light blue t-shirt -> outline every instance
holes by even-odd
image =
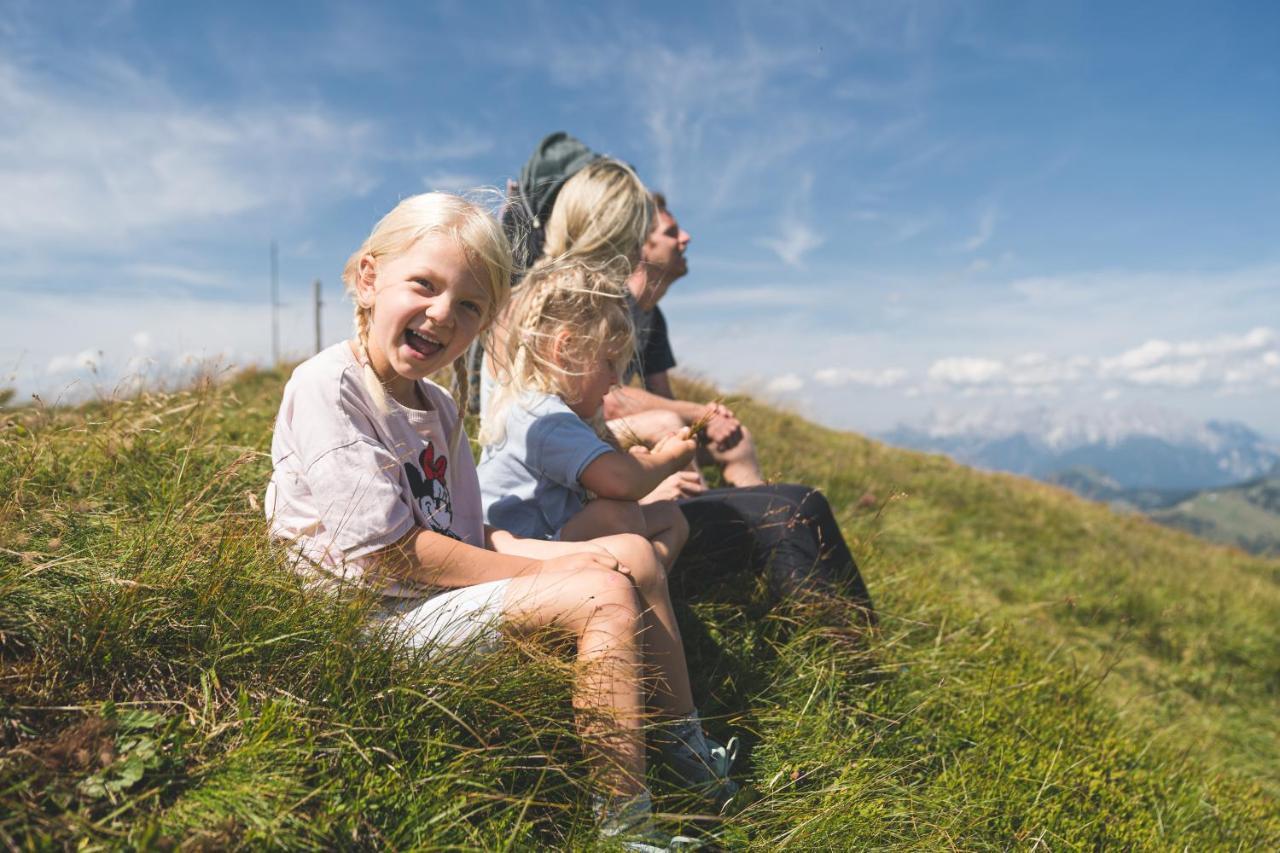
[[[588,496],[580,481],[581,474],[593,460],[614,449],[557,397],[543,394],[527,394],[508,405],[505,417],[505,437],[500,443],[484,447],[478,468],[485,523],[524,538],[548,539],[557,537],[564,524],[584,508]]]

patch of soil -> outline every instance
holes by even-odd
[[[116,759],[114,743],[115,724],[96,715],[84,719],[52,736],[34,741],[20,750],[52,773],[82,775],[88,772],[93,772],[111,765]]]

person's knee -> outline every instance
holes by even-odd
[[[667,579],[665,569],[658,557],[652,544],[645,536],[629,535],[611,537],[606,546],[620,562],[637,587],[647,592],[665,586]]]
[[[638,622],[642,611],[641,604],[631,581],[622,573],[610,570],[601,569],[580,573],[580,580],[583,586],[584,599],[589,603],[589,618],[596,621],[602,620],[617,621],[625,623]]]
[[[674,501],[665,501],[649,505],[644,510],[649,519],[651,530],[662,529],[669,531],[669,539],[675,542],[678,548],[687,542],[690,530],[689,522],[680,508]]]
[[[799,514],[805,518],[820,522],[833,517],[829,502],[821,491],[815,488],[809,488],[799,503]]]

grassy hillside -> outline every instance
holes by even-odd
[[[1270,476],[1227,487],[1199,492],[1172,506],[1151,512],[1152,517],[1163,524],[1182,529],[1211,540],[1233,544],[1255,553],[1280,554],[1280,476]]]
[[[854,650],[813,629],[802,612],[773,609],[749,583],[693,603],[685,619],[695,683],[714,732],[742,731],[749,749],[741,768],[758,797],[728,821],[687,819],[686,826],[731,849],[1011,847],[1277,848],[1280,844],[1280,563],[1217,547],[1028,480],[975,472],[938,457],[900,451],[743,400],[731,401],[758,433],[769,474],[822,487],[828,494],[884,617],[867,650]],[[0,435],[0,842],[11,847],[63,845],[218,848],[242,846],[526,849],[592,846],[588,794],[572,736],[564,661],[553,653],[521,647],[465,664],[398,653],[393,638],[361,629],[362,603],[318,598],[301,590],[265,538],[259,503],[269,467],[266,450],[283,376],[258,372],[226,384],[71,411],[11,413]]]

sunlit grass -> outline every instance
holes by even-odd
[[[722,822],[689,817],[684,824],[730,848],[1218,847],[1273,848],[1280,842],[1280,725],[1280,563],[1212,546],[1027,480],[974,472],[937,457],[899,451],[742,400],[728,400],[760,437],[767,472],[825,489],[882,613],[882,627],[861,649],[825,634],[802,608],[771,610],[761,583],[707,594],[682,613],[698,697],[715,734],[741,733],[748,749],[740,768],[752,791],[738,814]],[[0,840],[9,846],[360,847],[486,849],[592,846],[589,786],[572,731],[566,662],[553,648],[511,647],[489,658],[439,659],[411,654],[365,626],[365,604],[305,593],[267,539],[259,503],[269,470],[266,449],[284,375],[262,371],[225,383],[66,410],[9,412],[0,438]],[[677,813],[688,805],[666,796],[661,807]]]

